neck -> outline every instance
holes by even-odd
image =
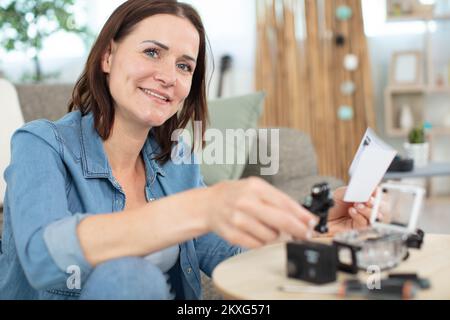
[[[109,138],[103,142],[105,150],[111,167],[114,172],[127,172],[135,170],[138,166],[140,161],[140,153],[146,141],[150,128],[140,128],[134,124],[123,121],[120,117],[115,117],[113,129]]]

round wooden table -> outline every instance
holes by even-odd
[[[280,291],[280,286],[287,285],[303,286],[313,290],[321,286],[286,277],[286,254],[285,243],[278,243],[272,245],[249,251],[224,261],[215,268],[212,276],[214,285],[226,299],[262,300],[291,299],[340,299],[337,295],[319,293],[296,293]],[[429,279],[431,283],[431,288],[426,290],[420,290],[415,299],[450,299],[450,235],[442,235],[430,234],[425,236],[421,250],[411,249],[409,258],[394,269],[387,271],[392,272],[417,273],[421,277]],[[353,276],[339,271],[337,282],[342,281]],[[360,271],[357,277],[364,282],[370,274]],[[331,242],[331,239],[321,239],[320,241]],[[383,278],[387,275],[382,273]]]

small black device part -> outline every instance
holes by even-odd
[[[392,273],[386,278],[380,280],[379,287],[369,289],[367,285],[361,282],[357,279],[350,279],[343,282],[343,289],[341,293],[345,296],[354,295],[361,295],[370,299],[404,299],[406,300],[414,298],[420,289],[426,289],[430,288],[430,284],[429,279],[421,278],[415,273]]]
[[[414,161],[413,159],[405,158],[401,158],[400,156],[396,156],[391,163],[388,169],[386,170],[389,172],[409,172],[413,170],[414,168]]]
[[[390,279],[397,279],[405,281],[411,281],[418,285],[421,289],[429,289],[431,286],[429,279],[419,277],[416,273],[392,273],[388,275],[389,280]]]
[[[327,222],[328,218],[328,212],[330,208],[334,206],[334,201],[333,201],[328,183],[323,182],[314,185],[311,190],[311,194],[307,198],[303,206],[311,212],[319,217],[319,222],[316,226],[314,230],[318,232],[323,234],[328,232]]]
[[[341,293],[345,296],[350,296],[354,295],[358,296],[362,296],[369,299],[379,299],[383,300],[388,299],[397,299],[397,300],[401,299],[408,300],[414,297],[418,290],[417,285],[413,282],[409,280],[393,279],[382,279],[380,283],[380,287],[378,288],[369,289],[366,284],[359,281],[360,280],[354,279],[346,280],[343,285],[344,291]]]
[[[336,281],[337,265],[337,256],[336,247],[332,245],[328,245],[314,242],[302,241],[295,241],[286,243],[287,249],[287,271],[288,277],[294,278],[317,284],[323,284]]]
[[[357,253],[361,248],[353,245],[341,242],[334,240],[332,244],[336,247],[338,263],[338,269],[341,271],[352,274],[357,274],[359,269],[358,270]],[[351,260],[348,264],[344,262],[339,259],[339,254],[342,250],[349,250],[351,254]]]
[[[410,248],[420,249],[423,243],[424,233],[424,231],[420,229],[417,229],[416,232],[408,235],[406,242],[407,247]]]

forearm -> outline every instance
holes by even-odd
[[[77,234],[84,254],[88,262],[94,266],[111,259],[127,256],[143,256],[170,246],[196,237],[209,231],[206,220],[207,209],[204,200],[209,192],[209,188],[202,188],[188,191],[171,196],[149,203],[142,207],[117,213],[104,214],[92,216],[85,219],[78,225]]]

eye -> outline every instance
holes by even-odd
[[[188,64],[183,63],[179,63],[177,66],[183,71],[185,72],[192,73],[192,67]]]
[[[156,48],[149,48],[144,50],[144,54],[145,54],[150,57],[153,58],[158,58],[160,54],[160,50]]]

